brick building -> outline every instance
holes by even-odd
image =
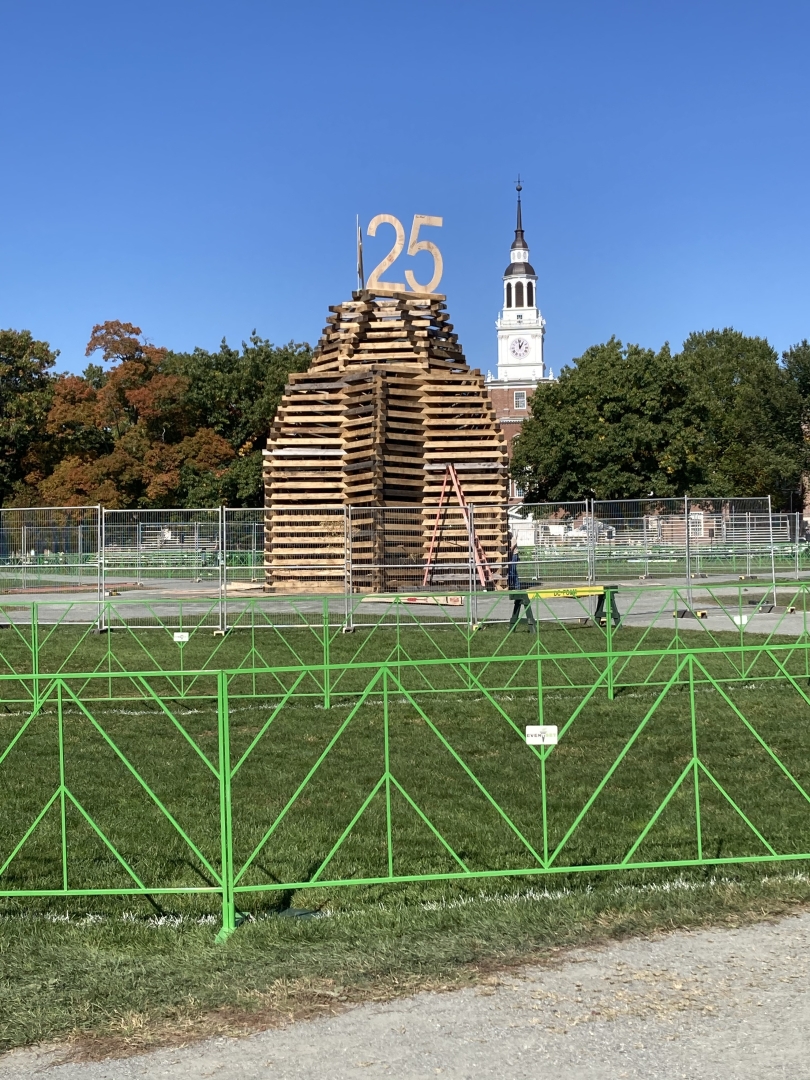
[[[512,443],[527,415],[531,396],[539,381],[553,381],[553,372],[546,370],[543,357],[545,321],[537,304],[537,276],[529,261],[529,249],[525,240],[522,222],[521,185],[517,183],[517,214],[515,238],[511,246],[510,262],[503,276],[503,306],[496,324],[498,345],[497,376],[488,373],[487,385],[496,414],[506,438],[511,459]],[[510,486],[510,502],[520,502],[522,496],[513,481]]]

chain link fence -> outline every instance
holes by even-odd
[[[103,510],[98,507],[15,508],[0,510],[0,595],[79,592],[98,598],[139,593],[168,601],[201,598],[218,600],[217,619],[223,628],[240,612],[239,599],[265,594],[334,595],[350,611],[352,596],[396,594],[472,594],[527,587],[642,581],[738,580],[804,576],[809,560],[801,515],[771,512],[769,499],[652,499],[461,507],[456,504],[397,507],[298,506],[248,509],[218,508],[147,510]],[[519,562],[510,571],[507,532],[518,546]]]
[[[593,581],[604,581],[619,576],[627,578],[674,578],[689,581],[697,577],[775,575],[777,534],[781,545],[794,545],[790,555],[797,573],[799,522],[795,514],[792,535],[787,515],[772,515],[769,498],[729,499],[648,499],[643,500],[593,501],[591,505],[593,561]],[[779,560],[784,563],[784,549]]]
[[[525,504],[509,508],[510,531],[520,553],[519,580],[528,584],[548,583],[571,584],[590,581],[592,576],[592,562],[591,553],[593,534],[588,501],[560,502],[537,504]]]
[[[219,588],[221,577],[222,510],[216,508],[180,510],[104,510],[102,514],[102,592],[107,593],[125,588],[142,588],[159,582],[179,590],[202,585],[205,591]]]
[[[99,579],[99,562],[101,515],[98,507],[50,507],[46,508],[12,508],[0,510],[0,593],[31,593],[95,588]]]

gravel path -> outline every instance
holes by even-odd
[[[280,1078],[322,1080],[377,1077],[529,1080],[545,1075],[560,1080],[606,1080],[610,1078],[754,1080],[783,1077],[810,1078],[810,913],[740,929],[679,932],[651,940],[635,939],[601,948],[574,950],[555,966],[528,967],[473,990],[421,994],[384,1005],[359,1005],[342,1014],[236,1040],[218,1039],[188,1047],[103,1063],[54,1065],[53,1053],[43,1050],[16,1051],[0,1059],[0,1080],[23,1080],[43,1071],[48,1080],[172,1080]]]

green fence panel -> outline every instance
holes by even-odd
[[[0,897],[9,905],[49,905],[57,898],[103,911],[110,899],[220,917],[224,938],[238,925],[241,910],[274,910],[298,893],[316,903],[406,882],[429,899],[449,882],[619,872],[637,877],[728,865],[739,867],[810,859],[810,642],[805,584],[793,582],[771,591],[747,586],[633,587],[606,594],[600,620],[591,597],[538,597],[533,603],[536,626],[513,631],[492,616],[509,597],[478,597],[478,622],[471,622],[471,596],[456,613],[425,620],[403,598],[393,598],[364,624],[335,625],[333,597],[297,599],[286,606],[245,605],[245,625],[216,636],[203,604],[166,615],[149,603],[163,625],[113,625],[124,609],[106,601],[93,626],[44,616],[37,604],[10,620],[0,644]],[[556,743],[527,745],[527,726],[556,728]]]

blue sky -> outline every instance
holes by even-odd
[[[355,285],[354,222],[387,211],[409,224],[414,213],[444,216],[436,236],[446,266],[441,288],[471,365],[495,368],[495,323],[514,222],[514,176],[524,177],[524,221],[547,327],[546,357],[554,371],[592,344],[616,335],[648,346],[679,345],[689,331],[729,325],[768,338],[780,350],[810,334],[807,176],[810,91],[806,74],[810,4],[772,2],[495,2],[433,0],[407,4],[210,2],[22,3],[1,1],[3,56],[0,123],[5,161],[0,176],[0,327],[28,328],[62,351],[58,367],[79,371],[92,323],[119,317],[139,324],[153,342],[178,349],[239,342],[254,329],[274,341],[317,341],[329,306],[348,298]],[[387,250],[388,229],[367,242],[367,269]],[[412,264],[424,281],[429,260]]]

